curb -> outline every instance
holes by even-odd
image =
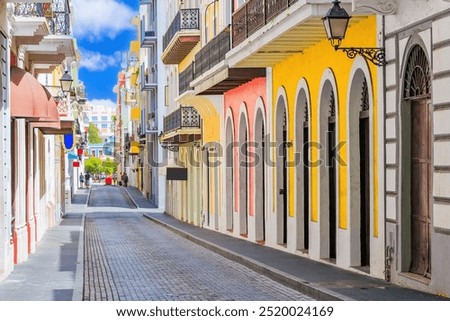
[[[91,194],[91,188],[93,187],[90,187],[89,190],[86,204],[85,205],[87,208],[89,205]]]
[[[136,209],[140,209],[140,208],[137,203],[125,187],[121,186],[121,187],[127,194],[132,203],[135,205]]]
[[[82,301],[83,299],[84,272],[84,242],[85,220],[85,214],[83,214],[82,219],[79,238],[78,243],[78,250],[76,268],[74,283],[74,287],[72,301]]]
[[[148,219],[187,239],[216,253],[224,257],[241,264],[275,281],[309,296],[317,300],[324,301],[353,301],[353,299],[325,288],[312,285],[305,281],[252,259],[251,259],[212,243],[204,240],[186,232],[161,221],[147,214],[143,214],[144,218]]]

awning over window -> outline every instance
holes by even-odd
[[[12,65],[11,70],[11,116],[18,118],[30,118],[32,119],[49,118],[49,100],[43,86],[29,73],[22,69]]]

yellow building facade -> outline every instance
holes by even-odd
[[[177,151],[173,158],[192,175],[184,182],[168,182],[168,194],[172,195],[169,214],[184,220],[240,238],[349,269],[354,268],[383,278],[384,264],[384,217],[380,216],[380,158],[379,144],[381,123],[378,101],[379,76],[380,68],[359,55],[349,58],[343,50],[335,50],[326,38],[322,20],[332,3],[292,1],[274,8],[265,0],[260,7],[255,1],[235,2],[230,8],[226,2],[216,1],[199,5],[200,20],[207,27],[189,35],[191,40],[197,34],[199,41],[171,69],[179,78],[179,90],[173,103],[176,108],[193,106],[201,118],[200,135],[182,143],[172,139],[174,133],[164,133],[163,141],[177,143]],[[380,47],[379,28],[376,16],[357,14],[351,21],[342,45],[346,47]],[[199,160],[198,171],[190,167],[193,159]],[[262,160],[263,164],[252,164],[252,155]],[[169,52],[162,59],[172,59]],[[174,136],[182,137],[181,129]],[[184,30],[178,37],[187,36]]]
[[[283,174],[278,167],[272,168],[274,179],[272,193],[273,201],[271,209],[275,216],[286,215],[288,223],[285,232],[278,228],[276,233],[287,233],[287,247],[294,251],[301,251],[316,259],[326,259],[345,267],[358,266],[372,266],[374,261],[383,260],[383,256],[375,257],[371,256],[376,250],[369,251],[378,242],[371,242],[379,238],[380,220],[377,206],[379,185],[378,178],[378,132],[377,67],[361,57],[354,59],[348,59],[344,52],[335,50],[326,39],[299,53],[295,54],[274,65],[272,72],[272,108],[271,112],[272,140],[279,143],[281,136],[279,132],[284,131],[289,147],[287,151],[287,161],[294,166],[287,166],[286,172],[287,188],[286,213],[280,214],[283,210],[277,203],[284,201],[277,195],[280,187],[276,177]],[[349,27],[345,40],[345,47],[377,47],[376,17],[360,18]],[[369,145],[365,155],[368,159],[367,170],[370,177],[362,187],[360,175],[354,167],[361,167],[356,162],[360,155],[359,148],[364,144],[353,141],[360,131],[359,114],[364,112],[368,120],[366,141]],[[361,199],[355,195],[364,187],[370,195],[365,205],[369,204],[367,218],[367,227],[361,227],[361,213],[356,213],[363,205],[354,203]],[[309,226],[305,227],[305,221],[300,216],[304,216],[305,202],[309,211]],[[336,164],[330,164],[330,147],[334,147]],[[305,154],[308,165],[306,176],[301,168],[305,165]],[[357,235],[361,232],[369,234],[365,241]],[[303,233],[309,233],[309,240],[305,243]],[[272,150],[272,159],[277,159],[276,150]],[[330,186],[330,176],[334,176],[332,182],[336,186]],[[369,250],[360,250],[365,246]],[[310,146],[304,146],[308,141]],[[337,232],[330,231],[335,228]],[[303,139],[307,135],[309,139]]]

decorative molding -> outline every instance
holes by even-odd
[[[398,8],[397,0],[380,0],[376,1],[372,0],[353,0],[353,11],[358,12],[365,11],[369,11],[377,14],[386,15],[391,15],[396,13]]]
[[[6,15],[8,26],[8,40],[11,45],[12,38],[14,35],[15,31],[15,27],[13,26],[14,10],[14,5],[10,3],[7,3],[6,6]]]

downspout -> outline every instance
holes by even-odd
[[[388,244],[387,221],[387,209],[386,204],[387,200],[386,189],[387,191],[386,174],[386,123],[384,115],[386,110],[386,92],[385,88],[386,80],[386,64],[382,66],[383,88],[383,148],[384,152],[383,159],[384,163],[383,165],[384,187],[383,191],[384,209],[384,222],[385,256],[385,267],[384,271],[385,281],[390,282],[391,280],[391,272],[393,257],[394,247],[393,249],[392,242]],[[382,46],[386,49],[385,24],[385,17],[383,14],[382,19]]]

